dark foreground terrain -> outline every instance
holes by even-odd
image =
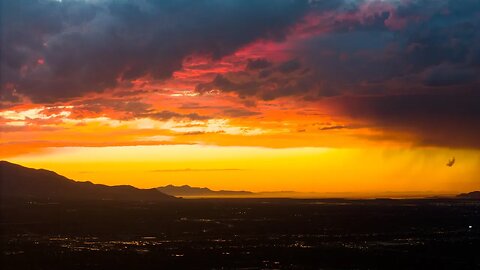
[[[29,202],[15,201],[3,202],[1,207],[2,269],[176,269],[193,268],[302,269],[306,268],[339,269],[480,269],[480,201],[468,200],[316,200],[256,199],[207,199],[201,200],[184,200],[150,203],[105,202]]]

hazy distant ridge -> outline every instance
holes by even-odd
[[[248,191],[239,191],[223,190],[215,191],[205,187],[201,188],[202,187],[192,187],[188,185],[178,186],[170,185],[165,186],[156,188],[162,192],[169,195],[174,196],[245,196],[252,195],[255,193]]]
[[[0,161],[0,170],[1,198],[8,198],[36,199],[53,200],[118,200],[141,201],[155,201],[173,199],[173,197],[165,194],[155,189],[139,189],[129,185],[111,186],[76,181],[69,179],[54,172],[42,169],[34,169],[25,167],[5,161]]]
[[[480,199],[480,191],[472,191],[474,192],[464,193],[457,195],[457,198],[468,199]]]

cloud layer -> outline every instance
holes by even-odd
[[[187,0],[175,1],[74,1],[21,0],[2,2],[2,28],[3,34],[1,63],[2,77],[2,90],[6,92],[14,89],[36,101],[51,101],[79,96],[86,92],[99,91],[114,87],[121,81],[126,81],[145,76],[149,76],[155,79],[169,78],[173,72],[181,68],[183,59],[189,55],[200,54],[219,59],[234,52],[242,46],[258,39],[283,40],[289,27],[304,15],[307,10],[307,2],[284,0],[271,2],[267,1],[238,1],[234,0],[218,1],[214,0],[200,1]]]
[[[36,103],[67,103],[75,108],[69,117],[76,118],[108,114],[111,119],[128,120],[142,118],[157,120],[181,119],[196,120],[268,117],[268,107],[300,101],[318,106],[329,105],[335,117],[343,117],[381,131],[412,134],[419,144],[479,148],[480,127],[480,0],[327,0],[323,1],[281,0],[267,1],[233,0],[182,0],[152,1],[105,0],[89,1],[18,0],[2,2],[1,81],[1,106],[29,101]],[[342,123],[321,129],[326,134],[329,130],[348,131],[359,123]],[[88,96],[106,92],[114,94],[110,96]],[[256,107],[258,103],[269,104],[264,107]],[[161,99],[154,93],[163,93]]]

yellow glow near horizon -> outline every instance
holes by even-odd
[[[480,151],[437,148],[322,148],[318,147],[296,148],[276,148],[193,145],[162,145],[158,146],[79,147],[49,148],[47,152],[17,156],[8,160],[28,167],[49,169],[75,180],[89,180],[93,182],[111,185],[127,184],[143,188],[157,187],[169,184],[208,187],[214,189],[226,189],[260,191],[273,191],[290,190],[304,192],[342,192],[377,193],[389,191],[404,192],[422,192],[453,193],[478,189],[480,185],[477,178],[480,173]],[[445,166],[446,161],[453,156],[457,157],[457,164],[452,167]]]

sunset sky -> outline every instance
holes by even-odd
[[[345,192],[368,193],[398,192],[451,194],[480,189],[480,0],[267,0],[263,1],[233,0],[118,1],[110,0],[19,0],[1,2],[1,28],[0,159],[35,168],[46,168],[73,179],[106,184],[129,184],[141,188],[186,184],[211,188],[259,191]],[[451,167],[445,165],[454,156],[457,162]]]

